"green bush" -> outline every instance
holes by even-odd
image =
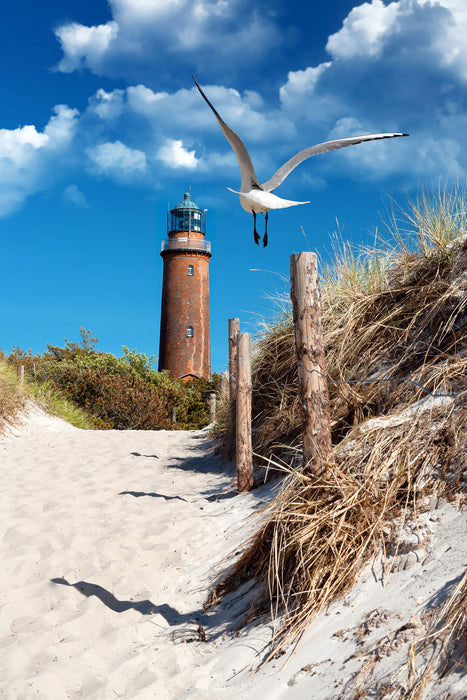
[[[65,347],[47,345],[47,351],[37,357],[16,347],[8,359],[10,363],[16,365],[23,364],[28,377],[37,383],[48,382],[68,399],[91,415],[100,428],[156,430],[161,429],[199,429],[209,424],[209,416],[206,404],[206,396],[213,386],[204,379],[195,379],[187,382],[171,379],[166,371],[158,372],[152,368],[155,359],[123,347],[123,357],[95,351],[98,338],[93,338],[91,332],[80,328],[81,344],[65,340]]]

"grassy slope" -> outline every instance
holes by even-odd
[[[86,429],[91,429],[95,427],[91,417],[58,394],[49,384],[45,383],[36,384],[25,380],[21,387],[16,371],[4,359],[0,358],[0,435],[5,426],[15,424],[20,417],[21,413],[26,407],[27,399],[32,399],[45,410],[79,428]]]
[[[258,342],[253,363],[253,450],[290,475],[283,490],[272,506],[271,513],[238,561],[212,593],[210,605],[246,581],[256,580],[258,594],[257,615],[274,610],[284,613],[282,630],[275,636],[271,657],[302,633],[308,623],[330,602],[351,587],[358,573],[376,550],[392,547],[401,527],[421,509],[428,495],[443,495],[465,501],[465,468],[467,453],[467,207],[465,198],[456,193],[442,193],[433,200],[423,196],[409,209],[403,231],[393,222],[394,247],[355,253],[344,245],[337,252],[335,267],[325,271],[322,293],[328,375],[338,383],[329,383],[334,448],[332,461],[323,475],[316,480],[300,473],[301,422],[298,402],[293,329],[289,313],[284,315]],[[464,576],[455,618],[446,627],[453,641],[466,635],[467,580]],[[223,435],[223,452],[233,454],[233,437],[227,409]],[[378,376],[386,380],[406,377],[414,382],[360,382]],[[419,385],[425,386],[431,394],[448,394],[452,396],[432,398]]]

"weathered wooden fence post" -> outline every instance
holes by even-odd
[[[228,320],[229,338],[229,380],[230,400],[235,399],[236,392],[237,356],[237,346],[239,330],[239,318],[232,318]]]
[[[214,423],[216,418],[216,396],[215,392],[211,392],[209,395],[209,403],[210,419],[210,423]]]
[[[236,454],[237,488],[239,493],[251,490],[253,483],[253,471],[251,429],[251,396],[252,392],[251,373],[251,337],[249,333],[239,333],[238,337],[237,356],[237,391],[236,420]]]
[[[323,462],[329,460],[331,453],[330,407],[325,369],[325,355],[322,329],[320,296],[317,265],[317,254],[308,252],[292,255],[290,259],[291,277],[291,295],[296,349],[298,364],[299,394],[303,420],[303,464],[304,472],[317,476],[324,470]]]
[[[19,385],[21,388],[24,384],[24,372],[25,370],[24,365],[20,365],[18,368],[18,377]]]
[[[223,371],[220,376],[219,391],[219,393],[221,397],[225,397],[227,394],[229,390],[229,380],[227,371]]]
[[[230,410],[231,424],[235,427],[236,415],[236,403],[237,381],[237,348],[239,329],[239,318],[232,318],[228,320],[229,341],[229,394]]]

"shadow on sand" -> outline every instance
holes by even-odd
[[[119,495],[129,495],[133,496],[137,498],[145,496],[156,498],[162,498],[165,500],[180,500],[185,502],[189,502],[186,499],[179,496],[169,496],[161,494],[154,492],[146,492],[128,491],[124,491],[119,493]]]
[[[158,614],[162,616],[170,626],[175,625],[194,620],[193,614],[179,614],[176,609],[167,604],[156,605],[149,600],[133,601],[119,600],[109,591],[99,585],[84,581],[79,581],[75,583],[69,583],[65,578],[53,578],[50,582],[57,584],[73,587],[85,597],[96,597],[107,607],[114,612],[121,613],[133,609],[143,615],[151,615]]]
[[[72,584],[62,577],[50,579],[52,583],[74,588],[85,597],[96,597],[108,608],[116,613],[120,613],[134,609],[142,615],[161,615],[170,627],[180,627],[171,634],[174,641],[213,641],[230,629],[232,634],[236,634],[234,620],[244,615],[245,609],[239,610],[233,613],[231,609],[233,603],[243,599],[246,590],[226,597],[233,599],[225,606],[218,606],[215,611],[205,613],[202,608],[189,613],[182,614],[171,606],[165,603],[158,605],[147,599],[141,601],[119,600],[109,591],[99,585],[84,581],[78,581]],[[198,626],[196,634],[193,629],[193,625]]]

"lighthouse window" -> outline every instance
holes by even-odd
[[[189,265],[188,268],[187,275],[190,276],[194,276],[194,269],[193,265]]]
[[[188,325],[186,335],[188,338],[192,338],[194,334],[193,331],[193,327],[189,326]]]

